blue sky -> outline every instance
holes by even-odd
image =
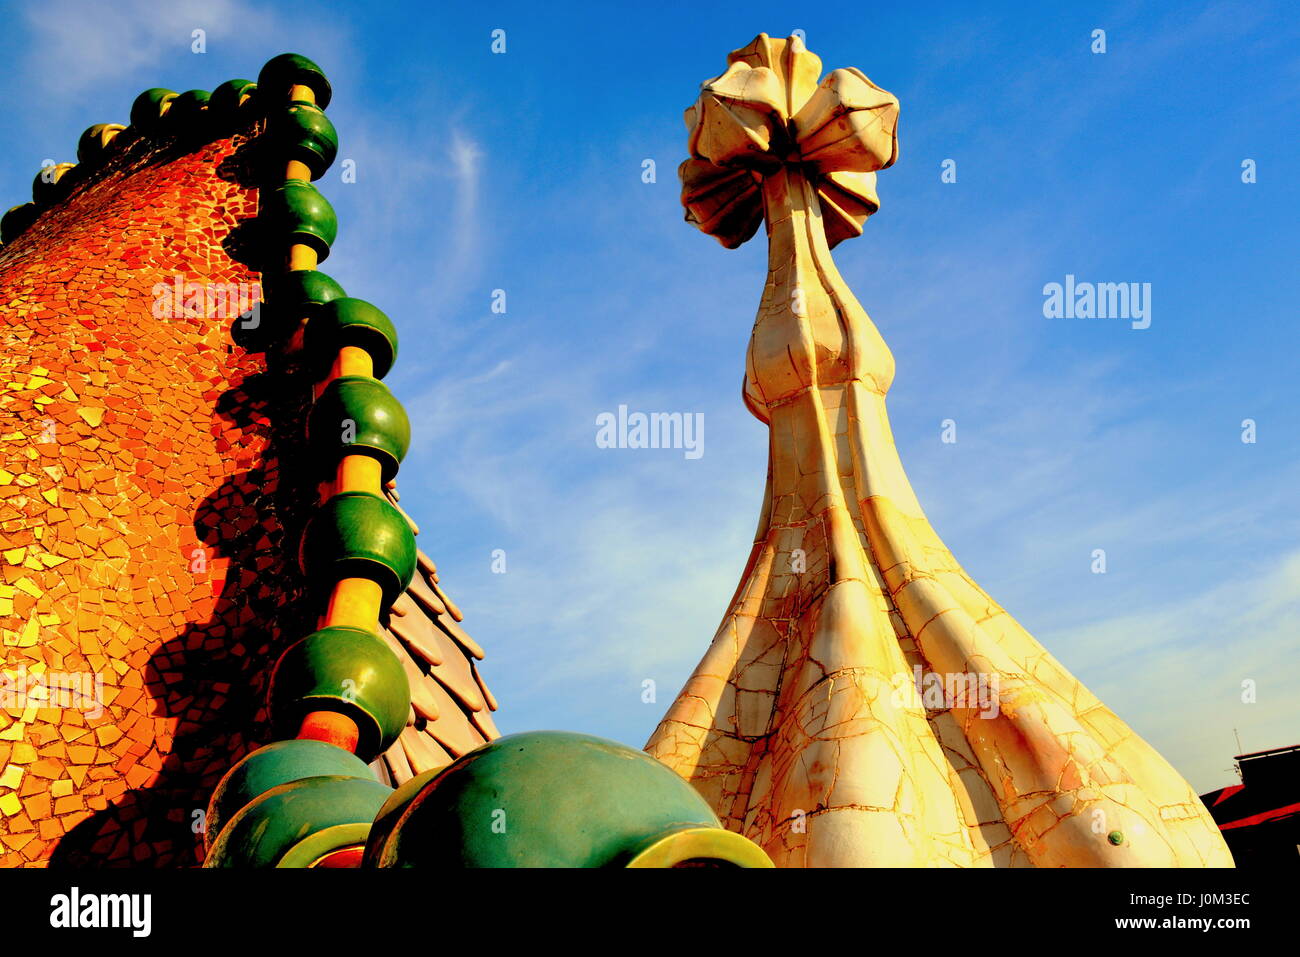
[[[974,578],[1203,791],[1230,782],[1235,727],[1247,751],[1300,742],[1295,673],[1300,650],[1300,433],[1296,413],[1300,103],[1300,17],[1291,3],[1046,5],[872,4],[850,14],[798,4],[480,5],[255,3],[248,0],[99,3],[4,4],[0,194],[22,203],[42,159],[72,160],[78,133],[92,122],[124,121],[133,96],[148,86],[209,89],[288,49],[313,57],[334,81],[333,118],[358,182],[342,184],[337,165],[319,184],[339,212],[341,232],[325,270],[394,317],[404,344],[390,383],[410,412],[416,438],[400,478],[404,501],[487,658],[503,731],[568,727],[642,744],[709,642],[744,566],[763,491],[767,436],[739,401],[745,347],[766,271],[762,237],[732,252],[682,223],[675,169],[686,153],[682,111],[733,50],[761,31],[783,36],[800,28],[827,69],[854,65],[901,99],[900,160],[878,178],[883,209],[835,259],[897,357],[889,407],[904,463],[933,524]],[[1069,275],[1091,281],[1152,283],[1152,324],[1043,317],[1043,286]],[[596,415],[618,408],[705,414],[704,453],[596,448]],[[958,442],[940,442],[940,422],[956,420]],[[1090,572],[1095,548],[1106,549],[1107,574]],[[206,30],[207,53],[191,53],[192,30]],[[506,53],[492,54],[490,32],[506,30]],[[1257,421],[1257,442],[1240,441],[1244,418]],[[1257,703],[1240,702],[1244,680],[1257,681]],[[493,289],[506,290],[506,314],[491,312]],[[1255,160],[1258,182],[1241,182],[1242,160]],[[940,182],[943,160],[956,161],[957,182]],[[506,574],[492,573],[492,550],[506,551]],[[1106,53],[1089,50],[1096,28],[1106,30]],[[656,161],[657,182],[642,183],[643,160]],[[658,701],[642,702],[644,680],[657,682]]]

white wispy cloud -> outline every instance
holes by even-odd
[[[1300,550],[1243,568],[1233,578],[1205,583],[1190,594],[1160,594],[1134,587],[1117,614],[1104,615],[1086,625],[1046,635],[1078,673],[1086,674],[1093,691],[1155,747],[1202,793],[1235,782],[1229,769],[1231,756],[1236,753],[1235,728],[1246,751],[1293,744],[1300,736],[1295,716],[1294,672],[1300,657]]]
[[[760,283],[753,251],[729,255],[665,216],[638,233],[638,249],[606,258],[643,269],[629,301],[626,284],[600,261],[578,276],[584,314],[617,316],[624,325],[580,358],[573,341],[536,327],[483,327],[474,362],[441,376],[410,409],[432,444],[412,469],[489,519],[473,565],[449,554],[453,582],[493,654],[487,673],[506,703],[502,726],[514,729],[559,722],[640,744],[709,643],[744,565],[757,516],[766,459],[765,430],[741,409],[738,390],[744,343]],[[915,231],[898,237],[898,250],[879,239],[836,255],[900,359],[891,408],[904,462],[938,531],[983,585],[1117,712],[1205,790],[1220,784],[1231,743],[1215,748],[1187,726],[1195,695],[1227,694],[1224,675],[1277,674],[1288,655],[1294,575],[1268,573],[1290,560],[1255,527],[1278,514],[1288,482],[1262,473],[1224,496],[1214,488],[1223,477],[1157,476],[1176,427],[1141,413],[1168,388],[1141,377],[1142,352],[1090,354],[1069,368],[1038,372],[1034,361],[1058,333],[1037,311],[1051,244],[1024,240],[1036,232],[1011,216],[989,241],[977,226],[949,240],[941,256],[922,255]],[[579,451],[594,435],[594,413],[631,394],[641,408],[680,409],[684,394],[706,411],[709,451],[700,463],[615,451],[605,461]],[[732,330],[733,365],[703,373],[696,391],[682,373],[648,382],[638,363],[700,322]],[[555,205],[578,203],[610,236],[643,213],[639,194],[587,183],[582,198],[561,195]],[[1239,711],[1229,700],[1212,716],[1263,746],[1285,736],[1289,704]],[[1250,656],[1206,636],[1208,608],[1219,608],[1217,629],[1253,620]],[[1251,454],[1227,422],[1212,455]],[[511,569],[503,577],[484,574],[492,547],[506,547]],[[956,447],[939,443],[939,420],[950,415],[960,423]],[[1088,564],[1096,546],[1109,549],[1110,574],[1093,577]],[[1260,541],[1259,567],[1234,567],[1231,556]],[[1198,563],[1197,552],[1216,539],[1230,543],[1223,557]],[[659,685],[655,704],[640,703],[641,680]],[[1252,604],[1250,616],[1237,616],[1227,602]],[[567,315],[569,302],[556,296],[554,318]],[[1187,605],[1185,589],[1206,597]]]
[[[119,0],[113,3],[96,3],[83,0],[52,0],[41,4],[24,6],[23,21],[30,38],[26,48],[26,72],[38,78],[43,98],[71,98],[96,87],[149,70],[157,71],[159,61],[190,53],[194,30],[205,30],[206,42],[214,44],[271,33],[276,18],[256,5],[238,0],[170,0],[166,4],[142,0]]]
[[[570,726],[641,744],[709,643],[745,563],[762,495],[767,437],[738,399],[745,343],[762,284],[762,236],[733,254],[682,225],[673,170],[682,153],[680,113],[665,109],[661,126],[618,127],[621,117],[597,116],[564,146],[563,171],[520,167],[457,77],[404,69],[402,102],[364,95],[371,71],[395,81],[327,17],[286,27],[270,9],[240,0],[92,3],[53,0],[22,11],[26,42],[20,73],[43,97],[24,121],[33,130],[49,126],[37,110],[76,106],[79,124],[122,116],[137,89],[195,73],[195,85],[218,82],[211,59],[254,72],[281,36],[325,66],[340,93],[330,110],[359,183],[340,183],[337,166],[319,185],[340,212],[341,236],[325,269],[392,314],[403,332],[402,356],[389,381],[411,414],[415,444],[402,472],[403,502],[424,528],[421,539],[490,655],[484,671],[503,703],[502,727]],[[881,178],[884,208],[864,237],[837,249],[835,258],[899,359],[889,407],[906,468],[937,530],[980,583],[1120,715],[1204,789],[1223,784],[1235,726],[1248,750],[1295,741],[1294,706],[1277,680],[1294,670],[1300,585],[1289,494],[1300,474],[1251,468],[1225,408],[1223,428],[1150,411],[1170,385],[1145,381],[1143,338],[1124,338],[1126,349],[1078,349],[1078,363],[1037,365],[1067,346],[1035,311],[1042,282],[1059,279],[1062,259],[1082,273],[1100,252],[1086,203],[1047,206],[1028,195],[989,208],[986,191],[1010,171],[1087,191],[1077,149],[1126,97],[1217,38],[1254,29],[1228,7],[1216,6],[1157,31],[1112,16],[1107,61],[1085,58],[1067,85],[1042,82],[1068,52],[1044,45],[978,100],[950,90],[951,69],[979,58],[997,19],[927,33],[904,99],[904,162]],[[595,449],[595,415],[623,402],[637,409],[705,413],[705,457],[686,462],[678,452]],[[1217,175],[1209,158],[1189,158],[1173,197],[1185,206],[1201,201],[1194,184]],[[919,185],[945,155],[959,157],[959,183],[940,195]],[[95,90],[111,91],[115,112],[88,116],[75,101]],[[508,315],[489,315],[489,292],[500,285],[510,294]],[[206,29],[211,60],[189,56],[191,30]],[[1259,679],[1259,704],[1239,704],[1241,680]],[[957,419],[958,445],[938,442],[940,419]],[[1089,554],[1107,548],[1109,574],[1091,575]],[[1240,479],[1206,465],[1213,458],[1242,462]],[[639,182],[644,157],[657,159],[659,184]],[[492,548],[507,550],[508,574],[490,573]],[[657,681],[658,701],[641,703],[642,680]],[[1258,94],[1294,97],[1294,83]]]

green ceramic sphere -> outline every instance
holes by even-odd
[[[338,226],[335,212],[323,195],[307,181],[290,179],[271,191],[263,191],[263,206],[258,216],[267,228],[266,240],[280,247],[298,243],[310,246],[316,250],[319,260],[325,260],[337,235]]]
[[[645,753],[611,741],[580,734],[546,731],[505,736],[466,754],[428,781],[404,806],[396,823],[388,820],[367,847],[365,861],[379,867],[622,867],[656,838],[690,828],[720,829],[719,820],[700,794],[673,771]]]
[[[154,88],[142,92],[134,101],[130,111],[130,124],[143,134],[150,135],[159,132],[163,126],[163,108],[179,95],[175,91],[159,88]]]
[[[351,296],[331,300],[307,326],[307,347],[319,365],[326,366],[333,360],[342,346],[349,345],[363,348],[372,358],[374,378],[382,379],[391,368],[397,356],[398,340],[396,329],[386,314],[369,302]]]
[[[386,845],[390,835],[411,803],[423,790],[425,785],[444,770],[446,766],[428,770],[416,775],[397,787],[388,798],[374,819],[367,841],[362,867],[372,867],[377,865],[380,852]]]
[[[257,86],[255,82],[245,79],[233,79],[224,82],[214,89],[208,102],[208,108],[215,118],[226,123],[234,122],[241,116],[247,113],[254,104]],[[244,100],[245,95],[251,96],[249,100]]]
[[[313,92],[316,104],[323,109],[328,107],[332,96],[332,91],[329,81],[319,66],[305,56],[293,53],[285,53],[272,58],[260,70],[257,83],[269,109],[275,104],[287,101],[292,85],[308,86]]]
[[[192,136],[202,131],[207,114],[207,106],[211,96],[210,92],[202,90],[190,90],[179,94],[171,101],[171,105],[164,119],[164,126],[171,132],[184,136]]]
[[[26,203],[21,205],[10,208],[0,220],[0,243],[9,244],[30,227],[39,214],[39,208],[33,203]]]
[[[269,123],[269,133],[275,148],[285,159],[296,159],[306,164],[313,180],[318,179],[332,164],[337,154],[338,136],[334,126],[322,109],[310,103],[294,100],[283,111],[272,114]]]
[[[322,464],[332,470],[342,456],[353,454],[369,455],[381,461],[383,481],[394,479],[410,444],[410,422],[402,406],[383,383],[369,376],[343,376],[333,379],[313,405],[308,424],[308,436]]]
[[[110,151],[111,142],[106,145],[105,136],[114,132],[119,133],[126,128],[120,124],[99,123],[87,128],[81,135],[78,142],[77,153],[78,162],[85,165],[95,165],[106,159]]]
[[[318,307],[335,299],[345,297],[346,293],[341,285],[329,275],[318,270],[303,269],[287,271],[279,274],[270,280],[268,292],[276,309],[295,314],[295,318],[305,318],[315,314]]]
[[[382,586],[385,603],[392,604],[408,586],[414,574],[416,563],[416,546],[413,532],[405,517],[390,503],[379,495],[358,491],[335,494],[312,516],[302,537],[299,556],[301,566],[309,581],[318,588],[328,588],[343,578],[362,578],[371,580]]]
[[[306,866],[333,850],[362,842],[371,822],[392,790],[374,779],[329,775],[308,777],[272,788],[236,813],[215,840],[204,862],[206,868],[266,868],[284,865],[286,857],[295,857],[295,866]],[[295,854],[295,847],[312,846],[310,855]],[[331,842],[327,831],[339,837]],[[327,841],[316,840],[317,835],[325,835]]]
[[[73,179],[64,179],[77,165],[72,163],[61,163],[50,166],[43,166],[33,179],[32,190],[33,201],[39,205],[48,205],[58,201],[67,194],[68,187],[73,183]]]
[[[211,796],[206,813],[204,838],[205,846],[210,847],[226,824],[244,807],[272,788],[305,778],[330,775],[374,779],[373,773],[361,759],[337,746],[316,740],[299,740],[290,738],[266,746],[246,756],[232,767],[220,781]]]
[[[290,336],[301,321],[315,316],[322,304],[346,295],[342,286],[330,276],[318,270],[304,269],[273,273],[264,280],[267,301],[261,312],[267,328],[263,333],[268,339]]]
[[[269,710],[278,734],[288,737],[297,733],[305,716],[314,711],[334,711],[350,717],[360,730],[356,757],[371,762],[394,743],[405,726],[410,706],[410,692],[405,670],[393,651],[380,637],[363,629],[337,626],[321,629],[287,649],[273,669],[269,694]]]

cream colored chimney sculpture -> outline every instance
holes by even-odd
[[[741,583],[713,643],[648,743],[646,750],[695,784],[728,827],[758,842],[780,866],[1232,866],[1226,844],[1194,791],[1166,761],[1111,712],[969,578],[929,524],[899,462],[884,406],[895,366],[889,349],[835,267],[829,249],[860,232],[878,205],[874,175],[897,159],[898,101],[855,69],[835,69],[819,82],[821,62],[796,39],[760,37],[730,56],[727,72],[703,84],[697,103],[686,112],[691,157],[680,168],[686,219],[734,249],[766,222],[770,268],[745,362],[744,401],[770,429],[770,465],[762,518]]]

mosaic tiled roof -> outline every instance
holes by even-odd
[[[393,604],[383,633],[402,659],[411,684],[412,708],[407,727],[397,742],[374,765],[381,778],[399,784],[424,771],[436,768],[500,735],[491,716],[498,704],[481,676],[477,663],[485,657],[482,648],[461,627],[462,614],[441,589],[435,564],[421,552],[415,578],[404,594]]]
[[[232,319],[177,301],[160,310],[172,287],[257,287],[262,274],[250,228],[258,212],[259,115],[239,108],[253,90],[245,80],[207,94],[181,93],[150,127],[100,124],[83,134],[78,160],[38,175],[32,203],[9,211],[0,230],[0,630],[0,785],[0,867],[54,864],[92,866],[193,864],[202,855],[196,825],[213,787],[234,761],[273,738],[264,704],[270,668],[282,650],[317,624],[294,552],[316,496],[303,436],[312,385],[299,369],[235,338]],[[497,705],[477,670],[484,652],[461,627],[461,614],[443,591],[433,562],[421,552],[414,580],[381,617],[383,636],[401,659],[411,684],[413,707],[400,740],[371,765],[382,782],[397,784],[497,736],[491,713]],[[99,684],[93,707],[48,707],[51,686],[82,678]]]

